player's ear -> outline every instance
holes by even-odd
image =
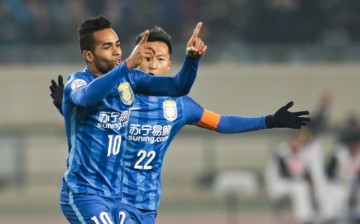
[[[169,71],[171,68],[171,60],[170,58],[168,65],[167,71]]]
[[[94,58],[94,56],[91,51],[85,50],[84,49],[83,53],[82,53],[84,58],[86,62],[93,62]]]

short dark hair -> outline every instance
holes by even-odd
[[[91,17],[87,19],[82,22],[78,29],[78,35],[81,53],[85,50],[93,51],[94,49],[94,44],[93,33],[96,31],[104,29],[111,28],[111,22],[103,16],[98,16],[100,17]]]
[[[157,41],[165,43],[168,47],[170,56],[172,53],[171,36],[165,31],[160,27],[156,26],[155,27],[149,30],[148,42],[155,42]],[[144,36],[145,32],[145,31],[141,33],[136,37],[136,44],[138,44]]]

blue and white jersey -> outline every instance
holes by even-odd
[[[163,160],[169,145],[175,136],[185,124],[196,124],[200,119],[203,113],[203,108],[189,97],[155,97],[140,95],[136,95],[134,103],[130,111],[130,117],[128,127],[128,140],[126,143],[126,149],[124,153],[124,166],[125,168],[123,182],[123,195],[122,202],[129,205],[142,209],[149,210],[156,210],[159,205],[159,201],[162,190],[161,179],[161,175]]]
[[[81,72],[71,74],[64,88],[64,94],[62,108],[68,142],[69,154],[67,160],[67,169],[63,178],[63,184],[73,193],[81,193],[105,196],[120,196],[121,192],[123,172],[123,163],[122,159],[127,135],[127,126],[129,118],[129,109],[132,105],[134,98],[134,93],[138,92],[147,94],[168,95],[182,95],[189,91],[195,79],[198,64],[198,60],[193,60],[186,57],[183,67],[176,77],[154,77],[137,70],[128,71],[124,62],[108,73],[95,79],[88,69]]]
[[[130,110],[130,116],[128,126],[128,135],[125,147],[124,158],[124,166],[123,191],[122,203],[141,209],[148,210],[157,210],[160,200],[162,189],[161,176],[163,160],[170,144],[178,132],[187,124],[191,124],[195,125],[222,133],[237,133],[265,129],[265,116],[253,117],[246,117],[227,115],[219,115],[205,109],[188,96],[178,97],[155,97],[140,95],[136,95],[133,106]]]
[[[126,127],[129,116],[129,109],[132,104],[134,97],[131,87],[131,80],[126,76],[119,80],[106,97],[95,104],[90,106],[80,106],[73,103],[71,99],[72,92],[81,86],[84,86],[91,82],[94,78],[87,68],[83,72],[71,74],[64,90],[63,110],[68,141],[69,153],[67,161],[67,170],[64,176],[64,181],[73,193],[86,193],[103,195],[107,196],[121,194],[121,178],[122,173],[121,150],[123,143],[122,139],[126,137]]]

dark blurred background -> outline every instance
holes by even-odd
[[[217,60],[219,55],[228,54],[235,54],[236,49],[242,47],[246,53],[240,53],[235,55],[238,59],[250,61],[276,60],[280,61],[295,60],[357,60],[358,53],[353,50],[355,45],[357,52],[360,39],[360,2],[356,0],[229,0],[225,1],[191,0],[149,0],[145,1],[135,0],[129,1],[104,0],[0,0],[0,46],[8,46],[2,50],[0,60],[9,63],[20,60],[29,61],[54,61],[63,60],[68,61],[81,60],[75,48],[68,45],[77,45],[77,27],[85,17],[103,15],[110,19],[122,42],[123,48],[127,49],[133,46],[135,37],[139,32],[157,25],[163,27],[172,37],[174,44],[185,43],[193,27],[197,21],[204,21],[202,35],[209,45],[216,49],[217,54],[212,54],[207,60]],[[52,55],[40,54],[44,45],[51,46],[56,46],[56,56]],[[26,54],[16,55],[16,51],[20,51],[26,49]],[[278,46],[274,53],[270,53],[274,46]],[[36,57],[29,54],[33,51],[37,52]],[[37,45],[36,49],[28,48]],[[300,52],[296,48],[303,48]],[[17,49],[20,44],[22,49]]]

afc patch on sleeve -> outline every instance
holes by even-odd
[[[75,79],[71,84],[71,89],[73,90],[78,88],[87,84],[85,80],[81,79]]]

